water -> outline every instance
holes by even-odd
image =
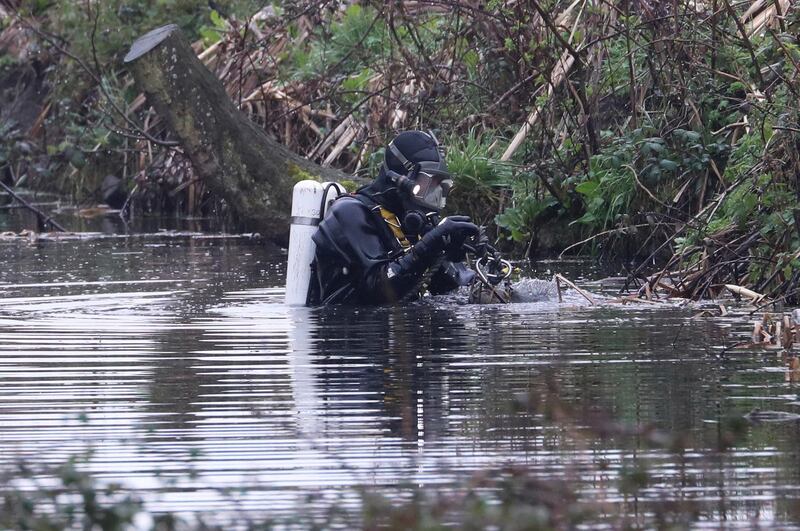
[[[595,307],[573,293],[561,304],[551,300],[505,306],[468,306],[458,296],[391,308],[290,309],[281,304],[285,254],[245,238],[170,237],[165,235],[58,242],[0,241],[0,475],[7,490],[57,486],[53,468],[78,455],[83,469],[102,484],[118,482],[144,499],[150,512],[170,511],[223,522],[242,517],[284,519],[301,513],[325,522],[332,506],[358,513],[363,489],[399,500],[416,489],[453,494],[475,479],[513,464],[538,483],[565,480],[590,513],[586,521],[619,527],[623,513],[634,523],[651,525],[678,503],[696,527],[790,526],[800,522],[800,469],[797,372],[791,358],[763,350],[723,350],[748,337],[752,324],[741,316],[693,319],[694,310],[668,305],[623,306],[607,302]],[[681,434],[685,450],[677,453],[653,440]],[[754,408],[785,413],[753,423],[743,418]],[[638,489],[625,489],[632,470],[642,468],[648,477]],[[14,472],[21,461],[35,472],[34,483]],[[731,426],[740,426],[741,436],[731,439]]]

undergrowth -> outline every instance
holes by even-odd
[[[81,202],[91,198],[102,175],[115,174],[144,198],[159,194],[172,199],[141,204],[182,205],[185,214],[198,214],[210,198],[194,189],[180,154],[118,133],[128,125],[109,108],[109,99],[126,109],[139,97],[119,59],[135,36],[166,21],[177,22],[197,47],[213,53],[205,60],[245,111],[279,141],[311,159],[368,177],[374,173],[386,142],[401,129],[433,129],[446,142],[457,187],[449,206],[493,227],[504,250],[533,255],[562,250],[647,263],[696,265],[702,257],[695,249],[724,248],[737,238],[759,235],[731,256],[716,255],[726,276],[749,279],[764,289],[794,290],[797,223],[793,201],[800,196],[796,175],[800,172],[798,109],[800,54],[796,5],[779,14],[774,4],[720,1],[715,11],[704,3],[683,1],[649,7],[620,2],[594,4],[557,1],[541,12],[539,3],[493,1],[478,9],[469,2],[393,4],[371,1],[302,2],[261,4],[247,0],[216,2],[213,9],[182,0],[82,3],[30,0],[4,21],[4,34],[17,29],[29,39],[28,51],[38,47],[49,89],[44,126],[22,144],[10,133],[3,138],[3,171],[36,187],[68,190]],[[132,113],[141,126],[160,139],[170,134],[143,104]],[[6,118],[3,130],[25,132],[28,125]],[[709,289],[725,279],[704,280]]]

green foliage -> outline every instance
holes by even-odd
[[[450,135],[445,144],[447,148],[447,162],[449,171],[453,174],[455,187],[448,200],[448,211],[465,213],[482,224],[490,223],[497,211],[502,194],[510,189],[514,179],[514,169],[512,165],[499,161],[494,155],[494,151],[497,147],[494,134],[480,133],[474,128],[464,135]]]
[[[602,69],[603,74],[600,80],[603,94],[612,94],[627,95],[630,88],[630,73],[628,61],[628,43],[624,34],[610,40],[608,44],[608,53],[603,60]],[[646,49],[633,43],[631,47],[633,52],[633,63],[635,72],[641,72],[646,65]],[[628,21],[629,27],[636,27],[639,21],[634,17],[630,17]],[[633,32],[633,39],[642,37]]]
[[[187,0],[179,0],[152,2],[147,0],[126,0],[115,7],[106,3],[93,3],[89,4],[64,0],[47,3],[46,9],[50,25],[49,30],[63,37],[69,44],[72,53],[91,62],[95,49],[101,68],[119,69],[119,61],[135,38],[155,27],[170,22],[176,23],[194,39],[197,34],[197,30],[209,14],[209,10],[197,9],[197,3]]]
[[[521,243],[527,242],[531,236],[532,229],[535,225],[535,221],[539,215],[549,208],[555,207],[558,203],[553,199],[541,201],[531,195],[526,196],[522,196],[514,202],[515,204],[507,208],[501,213],[496,216],[495,221],[498,226],[508,231],[510,237],[513,241]]]
[[[588,174],[577,177],[574,189],[583,199],[584,214],[573,222],[588,225],[594,232],[632,224],[637,213],[650,209],[657,209],[672,198],[681,186],[704,181],[712,170],[712,160],[725,160],[730,148],[722,141],[704,142],[701,132],[677,128],[664,137],[648,136],[649,130],[637,129],[624,136],[614,137],[610,134],[604,135],[610,140],[590,161]],[[662,198],[660,203],[654,203],[651,193]]]
[[[226,23],[224,20],[216,10],[211,10],[210,17],[211,25],[204,25],[200,27],[198,31],[203,40],[204,44],[207,46],[213,45],[221,40],[223,34],[226,30]]]
[[[447,149],[447,162],[449,170],[454,176],[457,189],[476,189],[480,191],[488,191],[493,187],[510,186],[514,175],[514,169],[511,164],[502,162],[492,155],[498,149],[495,140],[496,136],[490,132],[479,133],[474,127],[465,135],[451,135],[446,143]]]
[[[575,191],[584,197],[585,213],[574,222],[584,224],[602,230],[619,222],[627,213],[635,193],[634,169],[630,166],[635,155],[636,143],[630,138],[615,139],[607,150],[592,157],[586,179],[575,186]],[[662,149],[662,144],[651,139],[642,142],[642,150],[646,152],[656,151]]]
[[[8,490],[3,494],[0,509],[0,527],[11,529],[35,529],[48,530],[77,528],[113,531],[128,529],[133,525],[135,516],[142,511],[142,502],[129,494],[121,494],[119,485],[113,484],[101,486],[88,474],[80,470],[79,460],[72,459],[57,470],[57,477],[61,484],[60,488],[34,491],[18,490]],[[21,464],[18,479],[30,479],[34,477],[33,472]]]
[[[288,76],[295,79],[304,80],[320,76],[336,65],[340,71],[350,74],[363,71],[374,62],[375,57],[383,55],[388,47],[388,37],[385,25],[377,21],[377,14],[374,8],[353,4],[348,6],[343,16],[327,27],[318,28],[319,35],[312,39],[310,46],[306,49],[298,47],[292,54]]]

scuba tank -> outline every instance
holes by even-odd
[[[312,238],[328,207],[334,199],[347,192],[341,184],[330,182],[322,183],[312,180],[303,180],[294,185],[292,198],[291,221],[286,278],[285,301],[287,305],[296,306],[305,305],[307,301],[311,272],[311,264],[314,260],[316,248]]]

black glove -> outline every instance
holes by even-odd
[[[472,224],[469,217],[465,216],[452,216],[444,219],[441,225],[444,231],[450,230],[451,232],[443,236],[445,243],[445,255],[448,260],[455,263],[463,262],[466,258],[466,253],[474,251],[474,242],[480,238],[482,229]]]
[[[470,221],[468,216],[451,216],[442,220],[439,224],[424,235],[417,244],[412,247],[411,251],[398,260],[399,270],[404,271],[411,271],[428,268],[444,250],[448,255],[462,252],[465,242],[468,238],[477,236],[479,232],[478,227]]]
[[[479,229],[479,233],[477,237],[476,236],[470,245],[472,249],[471,250],[476,258],[482,258],[488,255],[491,255],[494,250],[490,243],[489,238],[486,233],[485,228],[482,225]]]
[[[449,216],[443,220],[422,239],[425,240],[430,234],[435,238],[440,238],[443,243],[443,249],[447,252],[458,252],[462,250],[467,239],[479,236],[480,229],[474,224],[473,224],[468,216]]]

